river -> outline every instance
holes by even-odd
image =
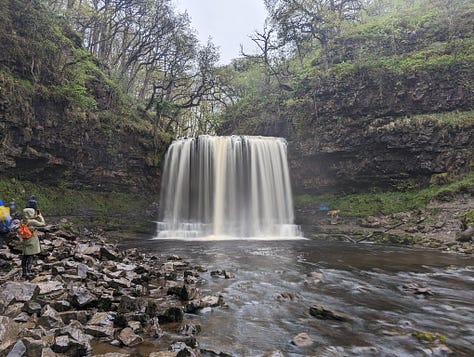
[[[198,341],[202,350],[227,353],[233,356],[262,356],[271,351],[281,351],[284,356],[447,356],[447,350],[436,343],[423,342],[412,335],[416,331],[425,331],[446,339],[445,343],[455,356],[474,356],[474,257],[429,250],[370,244],[360,244],[315,240],[278,240],[274,241],[240,240],[218,241],[144,240],[123,243],[124,248],[134,246],[165,259],[174,253],[193,264],[206,266],[209,270],[201,274],[200,295],[222,295],[228,308],[205,309],[197,315],[187,314],[186,319],[202,326]],[[309,312],[309,308],[316,304],[350,317],[348,322],[316,319]],[[313,342],[310,346],[296,346],[290,342],[299,333],[306,333]],[[210,271],[223,269],[235,275],[230,279],[211,276]],[[216,355],[209,352],[202,355]]]

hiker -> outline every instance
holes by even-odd
[[[19,218],[21,217],[21,213],[16,211],[16,202],[14,198],[13,198],[9,200],[11,201],[9,203],[8,201],[8,206],[10,209],[10,216],[13,218],[11,219]]]
[[[10,231],[10,228],[12,221],[10,214],[10,210],[9,207],[4,206],[3,200],[0,199],[0,248],[2,248],[4,239],[7,238]]]
[[[21,225],[18,232],[18,233],[21,240],[23,249],[21,262],[22,264],[22,277],[26,279],[34,278],[36,276],[31,271],[35,255],[40,253],[40,243],[37,235],[36,228],[39,227],[45,226],[45,221],[40,211],[32,208],[25,208],[23,211],[23,223],[25,223],[30,230],[32,234],[29,238],[21,238],[21,231],[20,233]]]
[[[28,198],[25,208],[34,208],[32,209],[37,210],[38,208],[38,204],[36,199],[34,195],[33,195]]]

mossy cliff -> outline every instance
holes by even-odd
[[[53,186],[108,191],[142,192],[149,191],[158,192],[159,182],[159,162],[169,140],[163,136],[163,141],[157,143],[152,136],[153,131],[145,113],[138,113],[117,84],[108,77],[107,68],[102,65],[81,46],[82,41],[61,18],[57,18],[43,7],[40,1],[20,1],[0,0],[0,178],[35,182]]]
[[[251,97],[227,111],[223,132],[283,136],[289,140],[289,157],[294,186],[297,193],[317,194],[366,191],[376,187],[386,190],[409,185],[416,188],[425,187],[435,175],[463,176],[474,169],[474,15],[474,7],[458,0],[454,9],[432,6],[407,8],[405,12],[392,13],[384,17],[375,17],[343,32],[329,44],[333,61],[329,68],[323,66],[317,52],[303,64],[289,63],[292,76],[282,74],[272,92]]]

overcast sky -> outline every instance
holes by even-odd
[[[198,37],[203,44],[207,43],[208,38],[211,37],[213,43],[219,47],[220,51],[220,64],[226,64],[230,63],[231,59],[239,57],[240,51],[240,44],[243,44],[245,53],[255,54],[255,46],[248,36],[255,32],[255,30],[262,31],[266,15],[266,11],[262,0],[175,0],[179,12],[187,11],[191,18],[192,22],[192,26],[198,33]]]

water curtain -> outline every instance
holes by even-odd
[[[298,227],[293,224],[294,218],[292,197],[286,151],[287,145],[285,139],[268,137],[234,136],[225,137],[213,136],[200,136],[196,138],[187,138],[175,140],[168,149],[165,159],[161,196],[161,220],[158,224],[158,238],[186,238],[211,237],[218,238],[231,237],[280,238],[299,237],[301,234]]]

